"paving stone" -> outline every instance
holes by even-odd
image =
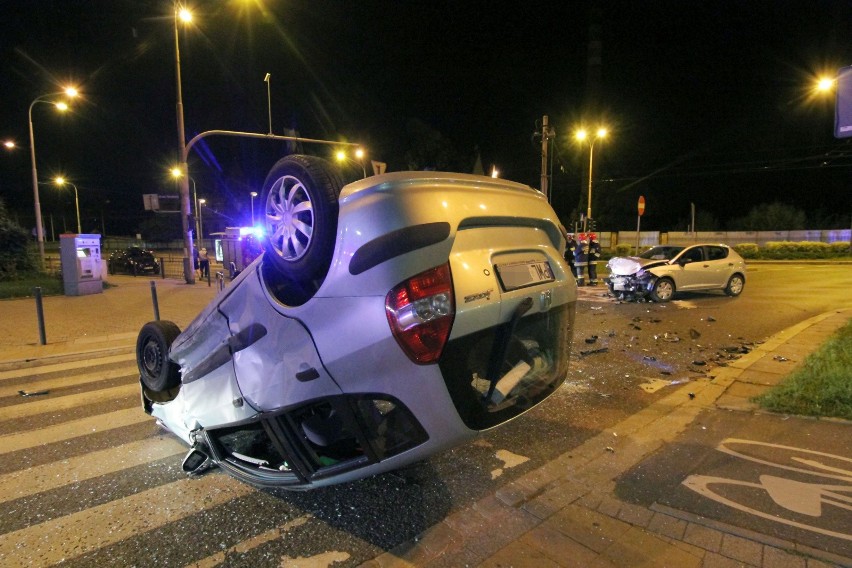
[[[486,519],[476,512],[470,509],[466,509],[448,516],[444,521],[452,528],[465,537],[471,537],[490,530]]]
[[[552,488],[537,496],[523,505],[523,509],[541,519],[545,519],[566,506],[574,502],[588,492],[588,489],[578,484],[571,482],[566,482]]]
[[[552,560],[563,566],[587,566],[599,560],[599,555],[593,551],[555,529],[551,527],[539,526],[524,534],[521,538],[525,543],[539,549]]]
[[[516,506],[529,498],[533,495],[534,491],[530,488],[516,481],[504,486],[498,489],[495,494],[502,502],[510,506]]]
[[[432,555],[439,555],[449,551],[450,552],[460,551],[463,546],[463,536],[443,521],[431,527],[422,533],[418,538],[418,544],[425,547]]]
[[[807,562],[805,558],[800,555],[790,553],[786,551],[773,547],[765,546],[763,553],[763,565],[769,568],[806,568]]]
[[[470,567],[477,566],[486,559],[485,557],[467,548],[463,548],[456,552],[443,554],[425,564],[425,568],[451,568]]]
[[[591,510],[575,505],[571,505],[556,513],[542,525],[555,529],[596,552],[601,552],[610,546],[622,534],[631,528],[631,525]]]
[[[613,545],[603,553],[621,566],[675,566],[679,568],[699,568],[703,555],[696,556],[667,542],[662,538],[638,527],[633,527],[625,533],[619,536]]]
[[[722,545],[720,551],[722,555],[753,565],[758,566],[762,565],[762,559],[763,545],[754,541],[730,534],[724,534],[722,540]]]
[[[386,552],[375,558],[374,560],[379,568],[411,568],[415,565],[408,561],[401,558],[390,552]]]
[[[648,530],[672,538],[680,540],[683,539],[687,528],[687,522],[665,514],[657,512],[648,524]]]
[[[686,530],[683,535],[683,541],[689,544],[693,544],[699,547],[712,552],[719,552],[722,548],[722,539],[723,533],[707,527],[693,523],[687,523]]]
[[[599,512],[617,519],[618,515],[623,505],[621,501],[608,496],[604,496],[601,501],[597,509]]]
[[[516,541],[501,549],[478,566],[482,568],[560,568],[559,564],[549,558],[540,550],[520,541]]]
[[[701,564],[701,568],[742,568],[745,566],[753,566],[751,565],[747,565],[741,562],[721,555],[713,552],[708,552]]]
[[[654,512],[645,507],[629,503],[623,503],[617,517],[618,519],[629,523],[635,526],[647,527],[651,520],[655,514]]]

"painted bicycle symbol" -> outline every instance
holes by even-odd
[[[852,542],[852,534],[826,528],[820,521],[829,516],[842,521],[831,525],[852,528],[852,473],[852,459],[836,455],[794,447],[742,439],[729,438],[722,441],[716,450],[742,459],[807,476],[805,481],[775,475],[761,474],[758,483],[722,477],[701,475],[690,475],[681,483],[686,487],[710,499],[743,512],[805,530],[846,540]],[[777,507],[771,512],[754,508],[735,500],[748,494],[748,490],[757,490],[768,496]],[[824,482],[818,482],[813,478],[820,478]],[[807,523],[808,518],[815,519]]]

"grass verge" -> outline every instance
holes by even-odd
[[[806,358],[801,367],[793,372],[781,383],[754,400],[762,407],[775,412],[821,417],[833,417],[852,420],[852,318],[815,352]]]
[[[59,295],[64,293],[62,281],[56,275],[47,275],[39,273],[33,273],[24,275],[17,279],[0,281],[0,299],[28,297],[34,296],[34,288],[39,286],[42,290],[42,296],[55,295]]]

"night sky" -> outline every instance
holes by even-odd
[[[852,211],[852,147],[833,136],[834,98],[811,93],[815,78],[852,64],[852,1],[632,1],[499,3],[478,1],[198,0],[191,3],[195,22],[179,28],[186,140],[203,131],[217,129],[266,133],[269,129],[266,73],[270,73],[272,128],[277,135],[294,128],[303,137],[363,142],[370,158],[388,163],[388,171],[408,169],[410,150],[426,136],[439,141],[444,153],[434,160],[440,169],[471,172],[478,155],[486,172],[496,166],[502,177],[539,187],[541,142],[535,137],[544,114],[554,128],[552,202],[567,226],[585,205],[588,148],[573,141],[575,127],[607,125],[611,135],[595,146],[593,208],[601,230],[635,229],[637,197],[643,194],[648,202],[642,228],[685,231],[692,202],[705,228],[725,229],[760,203],[778,202],[806,211],[808,228],[848,228]],[[20,148],[0,154],[0,196],[16,220],[28,230],[35,224],[26,111],[33,100],[72,82],[83,94],[64,115],[44,103],[33,106],[33,119],[39,179],[46,182],[62,173],[78,187],[84,229],[131,236],[149,215],[142,210],[142,194],[176,192],[167,170],[177,161],[173,2],[160,0],[0,0],[0,139],[14,139]],[[259,190],[268,168],[289,150],[283,142],[212,137],[195,147],[189,161],[190,174],[212,209],[205,218],[205,231],[248,222],[251,190]],[[48,184],[39,187],[45,221],[74,228],[73,193]],[[306,152],[328,156],[326,147],[304,146]],[[360,165],[343,172],[348,178],[360,177]],[[600,65],[589,65],[590,55],[599,54]]]

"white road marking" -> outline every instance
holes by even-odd
[[[104,414],[92,416],[47,427],[18,433],[0,436],[0,455],[8,453],[72,439],[78,437],[154,420],[139,407],[120,410]]]
[[[0,535],[0,564],[6,568],[37,565],[44,566],[66,561],[177,521],[203,510],[208,510],[251,493],[254,489],[215,470],[197,479],[185,479],[128,496],[124,498],[12,532]]]
[[[0,476],[0,503],[47,491],[112,473],[186,452],[187,447],[175,438],[148,438],[104,450],[98,451],[52,463],[17,471]]]

